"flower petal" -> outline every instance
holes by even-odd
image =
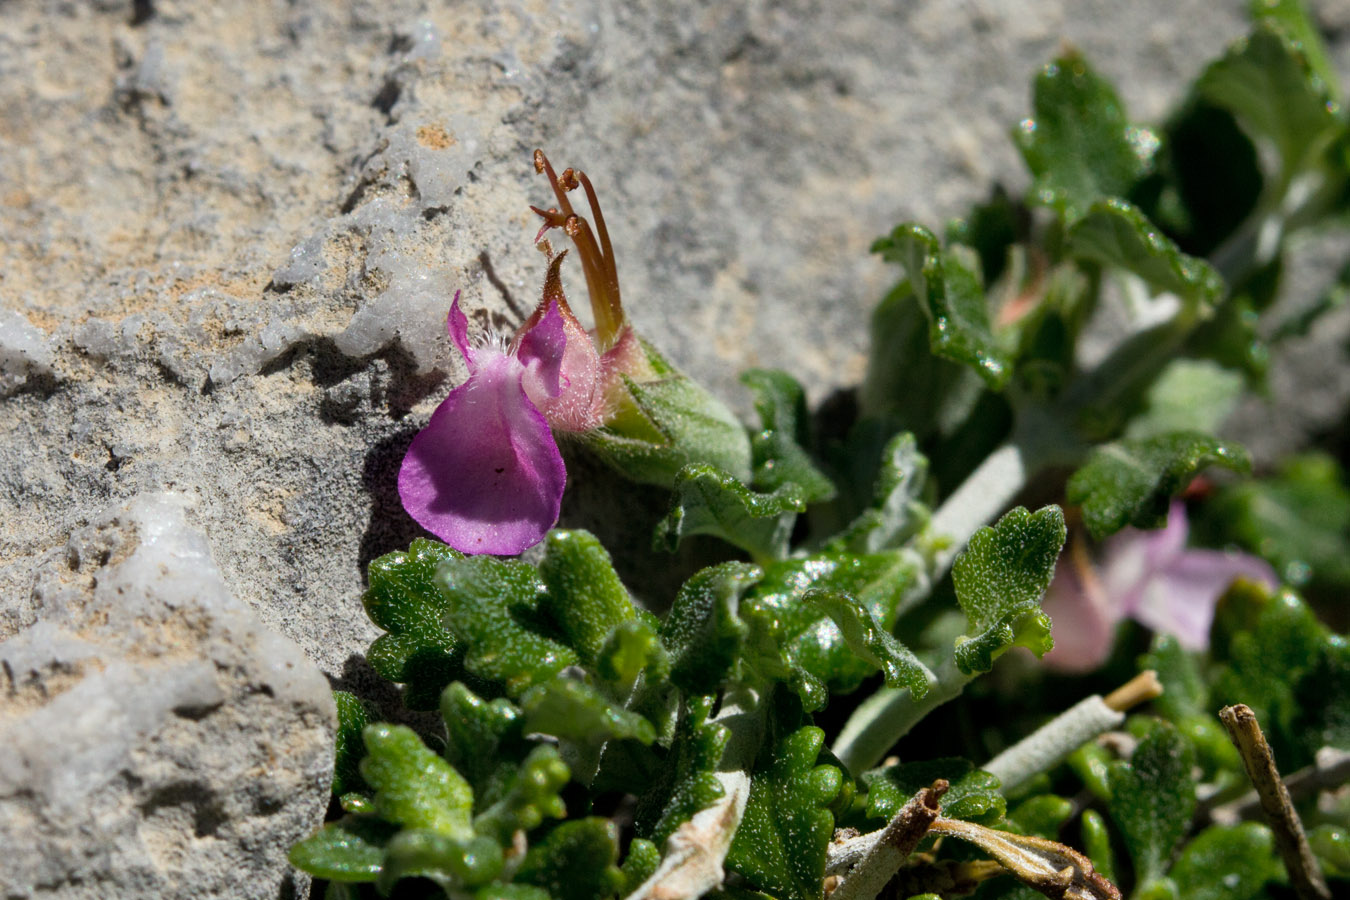
[[[1182,552],[1165,568],[1155,573],[1141,593],[1133,617],[1154,631],[1174,635],[1183,647],[1194,650],[1206,648],[1217,600],[1234,580],[1241,577],[1262,583],[1273,589],[1279,586],[1273,568],[1264,561],[1252,556],[1201,549]]]
[[[1132,615],[1144,600],[1144,594],[1155,574],[1173,564],[1185,551],[1189,528],[1184,502],[1173,500],[1165,525],[1162,529],[1144,530],[1126,527],[1103,546],[1100,579],[1105,594],[1121,608],[1121,616]]]
[[[468,325],[467,318],[459,307],[460,292],[456,291],[452,304],[447,317],[447,332],[466,362],[472,366],[472,359],[473,353],[468,340]]]
[[[524,384],[528,395],[555,429],[578,432],[597,428],[604,421],[604,395],[602,389],[602,366],[600,356],[592,340],[570,309],[562,289],[559,271],[565,253],[554,257],[547,274],[541,303],[516,336],[515,354],[529,368]]]
[[[565,467],[547,422],[526,395],[521,381],[526,371],[517,359],[494,351],[479,350],[469,379],[450,393],[412,443],[399,472],[399,492],[405,508],[418,523],[451,546],[465,553],[515,554],[539,542],[558,517],[565,481]]]
[[[1064,672],[1079,673],[1095,669],[1109,657],[1114,641],[1116,626],[1123,617],[1123,611],[1106,596],[1090,567],[1079,569],[1069,553],[1057,563],[1054,577],[1042,604],[1042,610],[1051,618],[1054,646],[1041,660],[1050,668]]]

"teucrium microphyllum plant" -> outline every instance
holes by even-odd
[[[364,608],[383,633],[367,651],[371,668],[403,687],[403,703],[441,718],[423,731],[380,722],[373,706],[341,692],[334,791],[342,812],[290,853],[335,898],[368,894],[514,900],[944,897],[1213,898],[1248,900],[1347,885],[1350,810],[1333,792],[1350,768],[1350,647],[1258,561],[1187,545],[1184,502],[1201,536],[1239,543],[1315,589],[1347,583],[1339,559],[1350,550],[1350,492],[1336,467],[1308,457],[1268,478],[1250,478],[1247,453],[1217,430],[1240,393],[1261,382],[1266,355],[1312,319],[1267,323],[1289,235],[1344,209],[1350,178],[1350,133],[1314,29],[1297,3],[1261,3],[1252,34],[1206,68],[1176,115],[1157,128],[1133,124],[1113,88],[1071,52],[1036,76],[1031,116],[1014,131],[1035,183],[1024,199],[999,193],[942,233],[905,223],[874,247],[902,276],[872,316],[872,359],[851,420],[816,418],[802,386],[784,372],[747,372],[759,423],[749,430],[634,333],[621,307],[612,247],[588,177],[535,158],[559,205],[535,211],[573,240],[597,327],[584,332],[562,290],[563,253],[551,254],[540,306],[505,344],[475,343],[457,297],[450,305],[449,334],[470,370],[411,447],[399,484],[407,509],[446,544],[424,538],[371,564]],[[666,596],[634,599],[602,543],[585,529],[554,529],[565,479],[557,438],[568,434],[626,477],[672,489],[654,536],[651,563],[692,534],[717,537],[724,552]],[[1253,764],[1226,738],[1215,714],[1222,704],[1241,704],[1263,726],[1273,768],[1288,775],[1287,816],[1306,819],[1303,856],[1281,856],[1246,777]],[[1036,663],[1056,643],[1092,647],[1092,674],[1070,681]],[[1086,357],[1081,340],[1104,305],[1127,324]],[[1281,539],[1285,510],[1328,527],[1297,540]],[[1097,605],[1089,623],[1065,600],[1052,620],[1042,602],[1047,591]],[[570,206],[576,188],[587,194],[594,227]],[[1012,505],[1017,496],[1063,499],[1035,510]],[[504,557],[543,541],[532,562]],[[1067,564],[1079,582],[1050,584]]]

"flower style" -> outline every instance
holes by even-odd
[[[1174,635],[1183,647],[1200,650],[1206,646],[1217,599],[1235,579],[1244,578],[1277,587],[1278,581],[1272,568],[1262,560],[1244,554],[1185,548],[1189,529],[1183,502],[1173,501],[1165,528],[1154,531],[1125,529],[1105,543],[1099,565],[1093,565],[1081,540],[1075,540],[1060,561],[1042,607],[1053,622],[1054,649],[1043,658],[1050,667],[1068,672],[1086,672],[1103,663],[1110,654],[1116,625],[1128,616],[1155,631]]]
[[[439,405],[426,428],[414,438],[399,473],[399,493],[406,510],[421,526],[464,553],[516,554],[539,542],[558,517],[567,475],[554,434],[574,435],[588,443],[614,468],[634,480],[669,486],[682,467],[697,460],[713,463],[745,480],[750,477],[750,446],[745,431],[726,407],[683,375],[633,332],[622,307],[613,250],[595,192],[585,174],[569,168],[557,175],[542,151],[534,152],[535,171],[546,174],[560,208],[532,208],[544,221],[535,241],[551,258],[540,304],[506,345],[472,346],[468,340],[467,321],[455,296],[446,324],[452,340],[467,364],[470,376]],[[572,313],[561,286],[560,268],[566,252],[554,255],[543,235],[559,227],[573,240],[584,271],[596,328],[589,334]],[[567,193],[582,187],[595,220],[595,229],[571,207]]]

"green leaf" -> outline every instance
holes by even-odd
[[[1018,202],[1013,200],[1002,186],[995,184],[988,201],[975,205],[967,215],[949,222],[944,236],[947,243],[961,243],[977,251],[984,284],[986,288],[997,280],[1006,268],[1010,251],[1029,228],[1029,211]]]
[[[338,719],[338,725],[335,737],[335,761],[332,785],[333,796],[341,797],[351,792],[369,792],[369,786],[360,775],[359,762],[365,755],[365,747],[362,737],[363,730],[370,722],[370,714],[362,702],[353,694],[342,691],[334,691],[334,698]]]
[[[557,623],[568,643],[577,653],[582,665],[593,669],[616,627],[637,618],[630,598],[613,567],[609,554],[594,535],[586,531],[552,530],[545,539],[545,554],[537,570],[548,590],[540,603],[541,608]]]
[[[1083,850],[1092,862],[1096,871],[1109,881],[1116,884],[1114,852],[1111,843],[1111,836],[1104,819],[1100,813],[1093,809],[1084,810],[1080,819]]]
[[[929,320],[929,342],[934,354],[974,368],[990,389],[1001,390],[1011,375],[1011,361],[996,341],[991,330],[986,299],[978,275],[955,251],[942,252],[935,236],[921,225],[907,224],[896,227],[890,236],[874,242],[872,251],[881,253],[884,259],[902,266]]]
[[[536,886],[516,883],[505,884],[499,882],[480,887],[474,895],[474,900],[552,900],[548,892]]]
[[[1247,38],[1232,45],[1224,56],[1210,65],[1200,77],[1196,86],[1201,96],[1218,106],[1231,110],[1254,135],[1270,140],[1279,151],[1286,180],[1305,162],[1310,150],[1337,123],[1326,85],[1315,75],[1302,51],[1273,22],[1259,22]]]
[[[338,821],[326,824],[315,834],[292,847],[288,854],[289,861],[298,868],[316,877],[338,882],[374,882],[382,870],[385,846],[396,830],[394,826],[369,817],[347,816]]]
[[[1241,374],[1209,360],[1193,359],[1177,359],[1167,365],[1148,390],[1146,410],[1131,420],[1126,432],[1127,438],[1140,439],[1173,432],[1192,431],[1215,434],[1236,407],[1243,394],[1244,380]]]
[[[629,845],[628,852],[621,869],[624,879],[624,883],[619,893],[623,896],[627,896],[656,872],[659,866],[661,857],[659,848],[652,842],[642,838],[634,838]]]
[[[692,697],[682,706],[668,762],[658,773],[658,779],[639,800],[635,816],[635,826],[639,835],[660,847],[681,824],[722,796],[724,790],[715,776],[731,733],[725,726],[707,721],[716,697]]]
[[[491,837],[504,846],[509,846],[516,831],[529,831],[539,826],[545,818],[562,818],[567,814],[560,792],[570,779],[570,771],[560,757],[556,748],[548,745],[537,745],[520,765],[515,776],[505,788],[500,799],[474,818],[473,827],[477,832]]]
[[[1254,19],[1268,21],[1279,28],[1302,53],[1314,76],[1332,100],[1339,100],[1340,93],[1337,74],[1328,57],[1325,46],[1317,26],[1302,0],[1251,0],[1249,5]]]
[[[1214,305],[1223,295],[1225,288],[1222,278],[1208,262],[1185,254],[1135,206],[1122,199],[1112,198],[1094,202],[1066,234],[1066,245],[1070,255],[1133,273],[1157,290],[1171,293],[1202,308]]]
[[[1172,852],[1184,835],[1195,808],[1195,783],[1191,775],[1194,758],[1193,749],[1176,728],[1162,720],[1156,720],[1150,733],[1139,742],[1129,762],[1117,762],[1110,767],[1108,778],[1111,795],[1108,805],[1111,816],[1120,830],[1134,865],[1137,884],[1144,887],[1163,877]]]
[[[1075,806],[1072,800],[1052,794],[1042,794],[1024,801],[1007,814],[1007,819],[1023,833],[1053,840],[1057,838],[1061,829],[1073,814]]]
[[[919,499],[927,481],[928,461],[918,450],[914,435],[904,432],[893,437],[884,449],[874,491],[872,504],[829,543],[829,549],[846,550],[858,553],[873,553],[899,546],[930,521],[929,510]]]
[[[833,834],[834,818],[828,808],[841,789],[844,777],[836,766],[816,764],[824,739],[824,731],[811,725],[798,729],[777,742],[768,758],[758,761],[752,775],[750,796],[726,860],[726,866],[749,880],[757,888],[783,900],[819,900],[822,892],[827,847]]]
[[[856,656],[884,673],[886,686],[894,688],[908,688],[916,701],[926,694],[936,679],[924,664],[881,624],[870,609],[844,592],[825,589],[813,589],[803,597],[804,603],[824,611],[839,629],[846,643]]]
[[[670,680],[691,694],[712,694],[737,678],[742,646],[750,631],[738,613],[740,598],[764,575],[760,568],[743,563],[730,562],[699,571],[682,586],[661,629],[661,638],[671,658]]]
[[[968,820],[991,826],[1003,818],[1006,810],[1006,801],[998,789],[999,781],[994,775],[977,769],[967,760],[959,758],[938,758],[893,765],[871,770],[863,774],[861,779],[868,789],[866,813],[870,817],[890,820],[922,788],[928,787],[939,778],[946,779],[951,785],[941,801],[942,813],[945,817]]]
[[[475,694],[459,681],[446,688],[441,697],[440,710],[446,731],[445,757],[469,782],[474,792],[476,809],[481,809],[499,799],[515,776],[517,767],[530,749],[524,738],[523,718],[519,709],[503,697],[487,701]]]
[[[501,873],[503,866],[502,846],[484,837],[456,840],[438,832],[415,829],[405,829],[395,836],[386,847],[384,865],[377,880],[377,887],[382,895],[388,895],[402,878],[426,878],[435,882],[448,894],[464,887],[474,887],[493,880]]]
[[[688,465],[711,465],[746,483],[752,477],[752,457],[750,443],[744,428],[722,402],[679,371],[646,341],[640,345],[653,371],[652,380],[638,381],[624,375],[627,396],[612,409],[606,426],[581,433],[578,437],[607,463],[631,480],[667,487],[674,485],[678,473]]]
[[[1214,826],[1208,827],[1188,843],[1169,873],[1169,877],[1176,883],[1180,896],[1189,900],[1249,900],[1260,896],[1265,882],[1281,878],[1283,866],[1274,855],[1272,833],[1263,825],[1249,822],[1232,827]]]
[[[744,612],[764,623],[786,655],[788,665],[803,673],[802,684],[818,683],[839,694],[852,692],[877,669],[875,663],[857,655],[839,627],[820,606],[805,601],[811,590],[833,591],[853,598],[861,610],[872,617],[879,629],[890,632],[905,601],[917,584],[918,564],[907,554],[890,551],[876,554],[821,553],[806,557],[773,563],[765,568],[763,578],[747,595],[742,605]],[[803,703],[810,709],[820,708],[803,696]]]
[[[1140,669],[1154,669],[1163,688],[1162,694],[1152,700],[1154,708],[1162,715],[1174,721],[1210,713],[1209,691],[1200,669],[1199,662],[1195,655],[1185,650],[1173,635],[1159,634],[1154,637],[1150,651],[1140,659]]]
[[[787,482],[770,493],[756,493],[729,473],[708,465],[692,465],[680,471],[676,479],[669,513],[657,526],[655,544],[673,551],[684,536],[709,533],[744,549],[757,559],[772,559],[785,557],[796,514],[806,509],[806,495],[796,482]]]
[[[473,837],[470,822],[473,804],[472,790],[462,776],[447,762],[424,745],[419,737],[408,727],[381,723],[368,726],[363,733],[368,755],[360,764],[361,775],[375,789],[374,806],[382,818],[408,828],[429,830],[460,841]]]
[[[443,561],[435,578],[445,597],[445,620],[466,648],[464,668],[484,680],[503,683],[509,696],[518,696],[534,684],[545,682],[578,660],[576,652],[538,631],[541,619],[539,608],[545,594],[544,585],[534,567],[519,561],[480,556]]]
[[[1328,823],[1315,827],[1308,835],[1310,846],[1329,875],[1343,878],[1350,877],[1350,832],[1341,826]]]
[[[618,856],[618,827],[607,819],[591,817],[561,824],[528,850],[515,880],[544,888],[554,900],[598,900],[616,895],[624,885],[624,877],[616,863]]]
[[[446,601],[434,579],[439,564],[444,560],[462,558],[461,554],[445,545],[418,537],[407,551],[387,554],[374,560],[368,568],[369,586],[362,599],[366,612],[376,625],[387,632],[373,642],[367,654],[367,662],[382,676],[392,681],[405,684],[404,702],[411,709],[434,709],[445,685],[464,676],[463,661],[464,647],[443,624]]]
[[[1045,66],[1033,84],[1033,118],[1021,122],[1014,135],[1035,180],[1030,196],[1058,210],[1065,221],[1072,221],[1085,214],[1089,206],[1103,197],[1126,197],[1139,179],[1150,170],[1158,140],[1150,131],[1129,124],[1122,102],[1110,83],[1096,74],[1081,56],[1071,53]]]
[[[1049,618],[1040,610],[1040,600],[1048,586],[1067,533],[1062,511],[1058,507],[1048,506],[1032,514],[1020,506],[1007,513],[993,526],[980,529],[954,564],[952,573],[957,599],[968,620],[967,633],[956,641],[955,662],[964,675],[991,669],[994,658],[1013,645],[1025,646],[1040,656],[1052,647]]]
[[[1098,447],[1083,466],[1069,480],[1066,495],[1069,502],[1082,505],[1084,519],[1093,538],[1100,540],[1128,525],[1143,528],[1160,527],[1165,521],[1171,497],[1183,490],[1200,470],[1213,463],[1239,472],[1250,469],[1249,457],[1241,446],[1198,432],[1173,432],[1135,440],[1127,439]]]
[[[765,491],[774,491],[789,483],[796,483],[807,503],[831,499],[836,493],[835,485],[815,464],[806,449],[814,444],[810,431],[810,419],[805,392],[799,383],[788,374],[778,370],[751,369],[742,373],[741,380],[755,395],[755,407],[761,422],[761,429],[750,436],[755,468],[753,482],[755,487]]]
[[[530,689],[521,699],[521,707],[525,715],[525,732],[533,734],[546,734],[579,744],[595,747],[608,740],[634,739],[645,745],[652,743],[656,735],[654,725],[639,714],[625,709],[611,702],[596,690],[579,681],[567,679],[558,679]]]

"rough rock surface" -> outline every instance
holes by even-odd
[[[558,164],[585,166],[602,193],[632,319],[667,355],[746,409],[735,372],[751,364],[792,370],[818,399],[859,378],[866,343],[862,321],[894,274],[865,251],[872,238],[906,217],[939,224],[1001,182],[1016,191],[1026,180],[1006,132],[1026,111],[1031,73],[1069,40],[1116,82],[1136,119],[1158,118],[1199,66],[1244,30],[1244,2],[1039,0],[601,2],[597,0],[347,0],[341,3],[155,0],[0,0],[0,568],[0,639],[42,628],[55,557],[110,504],[166,488],[188,496],[230,593],[299,645],[339,685],[366,678],[358,656],[375,634],[358,606],[365,563],[420,533],[398,506],[393,474],[408,442],[462,370],[443,338],[444,309],[457,288],[477,327],[509,328],[532,302],[543,272],[527,204],[549,201],[529,154],[543,145]],[[642,491],[617,497],[583,470],[568,498],[564,521],[613,535],[631,526]],[[1341,70],[1350,73],[1346,3],[1317,3]],[[1340,414],[1344,396],[1334,395],[1308,428]]]
[[[186,525],[181,495],[161,494],[138,498],[74,532],[63,549],[43,555],[38,622],[0,645],[0,835],[3,897],[276,898],[304,886],[285,860],[287,846],[310,832],[327,805],[334,713],[329,685],[295,644],[262,626],[248,607],[228,594],[202,534]]]

